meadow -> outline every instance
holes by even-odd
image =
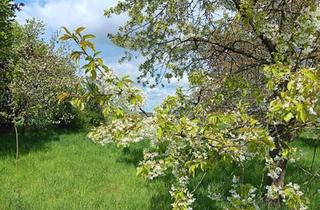
[[[51,131],[40,134],[35,134],[25,135],[21,137],[21,154],[17,167],[14,158],[14,139],[12,135],[2,135],[0,138],[0,209],[129,209],[156,209],[154,205],[158,205],[159,202],[157,197],[160,192],[165,192],[165,186],[160,181],[149,183],[141,177],[137,177],[135,168],[142,151],[139,147],[124,151],[119,150],[113,146],[102,147],[91,142],[87,139],[84,132],[64,132],[60,131],[56,132]]]
[[[139,143],[130,148],[122,149],[117,148],[113,145],[102,146],[92,143],[86,136],[86,132],[82,131],[53,130],[44,132],[34,132],[22,135],[20,148],[21,154],[17,165],[14,156],[15,151],[14,134],[0,134],[0,209],[96,209],[143,210],[170,209],[171,200],[168,192],[170,185],[162,179],[171,179],[167,177],[153,181],[149,181],[136,175],[136,167],[142,158],[142,152],[147,143]],[[304,190],[309,189],[306,193],[310,198],[310,209],[318,209],[320,202],[320,193],[316,193],[320,188],[319,178],[304,173],[303,169],[310,170],[313,154],[313,148],[307,145],[302,138],[294,143],[299,149],[303,149],[303,156],[295,165],[289,164],[287,182],[299,182]],[[235,170],[241,170],[221,162],[214,173],[209,174],[203,179],[204,185],[198,188],[195,195],[198,201],[194,209],[223,209],[224,203],[211,201],[206,194],[207,190],[206,183],[210,184],[210,188],[222,191],[229,188],[227,178],[230,178]],[[258,185],[261,181],[261,174],[257,173],[260,164],[248,163],[244,168],[247,175],[245,181],[249,181]],[[320,160],[316,158],[313,170],[319,170]],[[200,173],[193,185],[203,177]]]

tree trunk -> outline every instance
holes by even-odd
[[[317,145],[315,145],[314,148],[313,156],[312,161],[311,167],[310,171],[313,172],[313,168],[315,160],[316,153],[317,149]]]
[[[278,177],[279,178],[274,179],[266,175],[266,186],[272,186],[272,185],[278,188],[281,188],[281,190],[284,186],[285,177],[286,173],[287,159],[282,159],[284,160],[279,160],[277,163],[277,167],[281,168],[281,171]],[[266,197],[266,201],[268,205],[268,206],[273,207],[280,206],[282,198],[281,198],[280,194],[279,197],[275,199],[271,199]]]
[[[281,172],[278,174],[278,178],[272,178],[268,176],[268,170],[265,175],[266,179],[265,182],[265,186],[274,186],[282,189],[284,186],[285,181],[286,169],[288,161],[286,158],[281,157],[282,151],[287,147],[285,143],[290,141],[292,136],[288,133],[287,128],[281,125],[273,127],[272,133],[276,133],[275,144],[275,149],[269,152],[270,157],[273,159],[276,164],[276,166],[280,168]],[[272,207],[276,207],[281,205],[282,198],[281,198],[279,194],[279,197],[275,199],[268,198],[265,194],[265,199],[267,203],[268,206]]]
[[[16,125],[14,125],[15,132],[16,146],[16,166],[18,164],[19,152],[19,142],[18,129]]]

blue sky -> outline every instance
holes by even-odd
[[[139,74],[138,69],[139,64],[143,61],[143,58],[139,58],[135,60],[121,64],[117,62],[123,55],[124,51],[125,50],[114,45],[111,41],[107,39],[107,33],[116,32],[118,27],[125,22],[127,18],[125,15],[115,16],[108,19],[103,16],[104,9],[115,5],[118,0],[17,0],[14,2],[23,2],[25,5],[22,10],[17,16],[18,21],[23,24],[26,19],[35,18],[44,22],[47,26],[47,31],[44,38],[50,38],[52,34],[61,28],[61,26],[65,26],[70,29],[74,29],[79,26],[83,26],[87,27],[87,31],[96,35],[95,43],[98,49],[103,52],[104,59],[108,66],[112,68],[118,75],[129,75],[134,81]],[[173,80],[170,84],[166,84],[164,88],[160,87],[161,86],[152,89],[148,88],[142,88],[144,91],[147,99],[145,107],[146,111],[152,111],[154,107],[161,103],[161,102],[166,96],[174,94],[177,86],[186,86],[188,80],[184,79],[180,81]]]

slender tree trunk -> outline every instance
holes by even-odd
[[[19,140],[18,129],[16,125],[14,125],[15,132],[16,146],[16,164],[17,166],[19,155]]]
[[[316,153],[317,149],[317,145],[315,145],[314,148],[313,156],[312,160],[311,169],[311,173],[313,170],[313,168],[315,160]]]

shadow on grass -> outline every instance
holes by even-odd
[[[171,205],[172,201],[169,193],[170,187],[171,186],[167,185],[165,181],[166,180],[160,180],[165,184],[165,188],[160,190],[161,191],[157,191],[157,193],[151,198],[150,203],[150,210],[168,210],[172,209]]]
[[[320,147],[320,139],[305,137],[306,136],[302,136],[297,140],[299,140],[301,145],[307,147],[312,148],[316,147]]]
[[[146,142],[141,142],[134,144],[130,145],[130,147],[124,148],[122,149],[122,153],[121,157],[116,161],[129,164],[133,164],[136,168],[138,166],[140,161],[143,160],[143,153],[144,149],[148,147],[150,143]]]
[[[191,181],[189,188],[190,192],[191,191],[195,190],[194,197],[197,201],[193,204],[194,210],[210,210],[215,209],[219,210],[225,209],[229,207],[226,202],[227,198],[230,194],[229,190],[232,189],[231,182],[233,175],[240,176],[243,172],[243,168],[229,162],[220,160],[213,169],[205,175],[199,169],[196,175]],[[160,191],[152,198],[151,203],[151,209],[172,209],[170,204],[174,201],[170,197],[169,192],[171,185],[174,181],[172,177],[167,176],[158,180],[164,182],[166,187]],[[263,176],[263,163],[259,160],[253,160],[247,162],[244,169],[245,173],[245,179],[241,181],[245,183],[250,183],[258,187],[261,183]],[[215,201],[209,198],[209,191],[216,193],[220,193],[222,201]],[[257,192],[259,197],[262,192]],[[198,184],[201,182],[199,186]]]
[[[157,190],[151,198],[150,203],[150,210],[168,210],[172,209],[171,205],[172,201],[170,196],[169,191],[171,187],[171,183],[173,183],[173,177],[171,176],[167,176],[163,177],[160,177],[154,181],[159,183],[156,183],[161,185],[161,187],[155,189]],[[145,141],[146,142],[141,142],[130,145],[130,147],[125,148],[122,150],[122,154],[117,160],[117,162],[122,163],[124,163],[138,167],[139,163],[139,162],[143,160],[143,150],[149,147],[149,142]],[[150,187],[150,191],[155,190],[152,186],[154,184],[152,180],[146,183]]]
[[[63,133],[67,133],[67,131],[61,130],[56,131],[56,130],[41,130],[36,131],[29,131],[25,133],[21,134],[20,132],[19,137],[19,155],[22,155],[27,154],[33,151],[41,150],[45,150],[47,147],[47,143],[54,141],[58,141],[59,139],[59,134]],[[10,156],[14,156],[16,151],[16,145],[15,136],[13,132],[9,132],[5,134],[3,133],[0,134],[0,156],[5,156],[9,155]]]
[[[202,178],[203,174],[199,170],[196,177],[191,181],[190,190],[197,189],[194,195],[197,201],[194,204],[194,209],[208,210],[211,209],[225,209],[226,206],[218,202],[212,201],[208,196],[208,190],[209,186],[215,191],[221,193],[224,197],[229,196],[229,191],[231,187],[230,181],[231,182],[233,175],[239,175],[242,173],[242,169],[230,163],[227,163],[221,160],[217,165],[213,171],[206,175],[200,187],[196,187]],[[174,201],[171,198],[169,193],[172,183],[175,183],[172,176],[167,175],[167,176],[156,179],[159,182],[161,182],[162,186],[161,188],[157,189],[150,201],[150,210],[161,210],[172,209],[171,203]],[[148,142],[140,142],[122,150],[122,154],[117,161],[123,163],[129,164],[137,167],[140,161],[143,160],[143,150],[149,146]],[[257,171],[255,170],[262,171],[263,164],[254,160],[248,163],[245,169],[247,174],[245,182],[250,182],[255,184],[259,186],[261,181],[261,174],[255,172]],[[152,185],[152,181],[149,181],[150,185]]]

